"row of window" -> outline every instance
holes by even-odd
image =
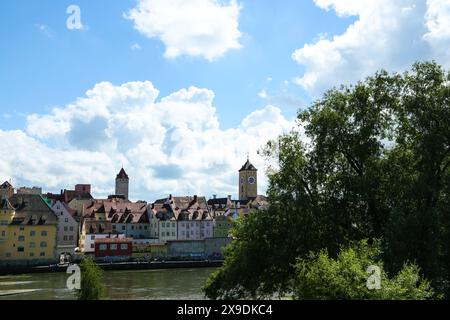
[[[64,231],[74,231],[74,228],[75,227],[71,226],[69,228],[66,226],[64,226]]]
[[[46,256],[45,252],[40,252],[39,256],[41,257],[45,257]],[[4,255],[8,258],[10,258],[11,257],[11,253],[7,253]],[[35,256],[33,252],[30,252],[29,255],[30,257],[34,257]]]
[[[108,249],[108,248],[107,244],[100,244],[99,247],[100,250],[104,251]],[[128,244],[120,244],[120,250],[128,250]],[[118,250],[118,245],[116,244],[110,244],[110,250]]]
[[[138,226],[140,227],[136,227],[136,230],[148,230],[148,227],[146,226]],[[126,230],[126,226],[123,225],[122,228],[122,230]],[[131,230],[135,230],[135,228],[134,226],[131,226]],[[116,229],[116,225],[113,225],[113,229]]]
[[[48,234],[48,232],[46,231],[41,231],[41,236],[47,236]],[[30,236],[34,236],[36,235],[36,231],[30,231]],[[2,231],[2,236],[5,237],[6,235],[6,231]],[[20,236],[19,239],[21,238],[25,239],[24,236]],[[18,240],[21,241],[25,241],[23,240]],[[23,230],[22,227],[21,230]],[[16,235],[16,233],[13,234]]]
[[[74,240],[74,236],[72,235],[69,236],[65,235],[63,237],[64,242],[65,241],[70,241]]]
[[[18,248],[17,246],[17,251],[20,252],[24,252],[25,248],[23,246],[19,246]],[[40,245],[41,248],[46,248],[47,246],[47,242],[41,242]],[[36,247],[36,243],[32,242],[30,242],[29,246],[30,248],[34,248]]]
[[[175,222],[169,223],[171,222],[162,222],[162,226],[164,229],[167,225],[167,228],[171,228],[169,227],[175,228]]]

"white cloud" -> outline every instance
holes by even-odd
[[[141,46],[137,43],[135,43],[130,46],[132,47],[130,47],[132,51],[140,50],[141,48]]]
[[[336,85],[358,81],[382,68],[391,71],[402,71],[409,68],[415,61],[434,59],[446,66],[450,66],[450,2],[446,0],[400,0],[396,1],[386,0],[314,0],[317,6],[327,11],[334,10],[339,17],[358,16],[357,21],[348,27],[342,35],[335,36],[331,39],[321,37],[312,44],[307,44],[293,53],[292,58],[300,64],[305,66],[305,73],[296,79],[296,83],[302,86],[313,96],[320,95],[323,91]]]
[[[192,87],[180,90],[160,99],[159,92],[150,81],[142,82],[132,82],[117,86],[104,82],[97,84],[82,97],[63,107],[56,107],[48,114],[27,116],[27,131],[0,131],[0,143],[9,151],[0,163],[0,178],[6,179],[12,177],[23,184],[43,186],[44,190],[71,187],[77,183],[92,183],[96,196],[104,196],[113,193],[115,175],[123,163],[131,179],[131,198],[153,200],[157,197],[171,194],[184,194],[225,195],[237,193],[237,172],[250,152],[251,160],[260,171],[260,192],[264,192],[268,182],[264,176],[265,163],[256,153],[268,140],[294,128],[295,122],[286,119],[278,108],[270,105],[247,116],[238,127],[222,130],[213,103],[215,95],[211,90]]]
[[[258,98],[259,97],[263,99],[267,99],[268,97],[268,95],[266,89],[261,90],[258,94]]]
[[[228,50],[241,48],[239,41],[241,34],[239,30],[239,17],[241,6],[234,0],[227,1],[209,0],[139,0],[138,5],[125,14],[126,18],[134,21],[134,27],[141,33],[150,38],[158,38],[166,45],[165,58],[175,58],[182,55],[199,56],[211,61],[224,55]]]

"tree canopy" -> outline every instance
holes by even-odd
[[[253,212],[237,223],[233,233],[237,240],[226,249],[224,266],[210,278],[203,289],[209,298],[262,298],[292,292],[292,281],[298,259],[307,258],[313,251],[317,254],[325,250],[331,259],[337,258],[342,247],[363,239],[381,239],[381,259],[388,276],[393,276],[402,271],[406,263],[415,263],[423,276],[429,280],[436,293],[448,296],[450,288],[450,141],[450,74],[433,62],[419,62],[409,71],[399,75],[382,71],[352,86],[343,86],[328,91],[308,109],[300,111],[298,117],[298,128],[268,143],[262,151],[270,166],[268,172],[269,183],[268,194],[270,205],[269,210]]]

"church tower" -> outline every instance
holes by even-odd
[[[121,170],[118,175],[117,173],[116,179],[115,194],[117,195],[121,195],[125,196],[125,199],[128,200],[129,198],[129,178],[127,174],[123,168]]]
[[[257,170],[250,162],[248,157],[247,161],[239,171],[239,200],[248,200],[251,198],[256,198],[258,189],[257,188]]]

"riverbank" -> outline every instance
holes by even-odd
[[[169,262],[134,262],[112,263],[98,263],[98,266],[105,271],[111,271],[116,270],[120,271],[133,270],[144,270],[188,268],[214,268],[222,266],[223,261],[171,261]],[[29,274],[40,273],[59,273],[66,272],[68,266],[62,266],[55,265],[51,266],[27,267],[13,267],[0,269],[0,276],[11,275]]]

